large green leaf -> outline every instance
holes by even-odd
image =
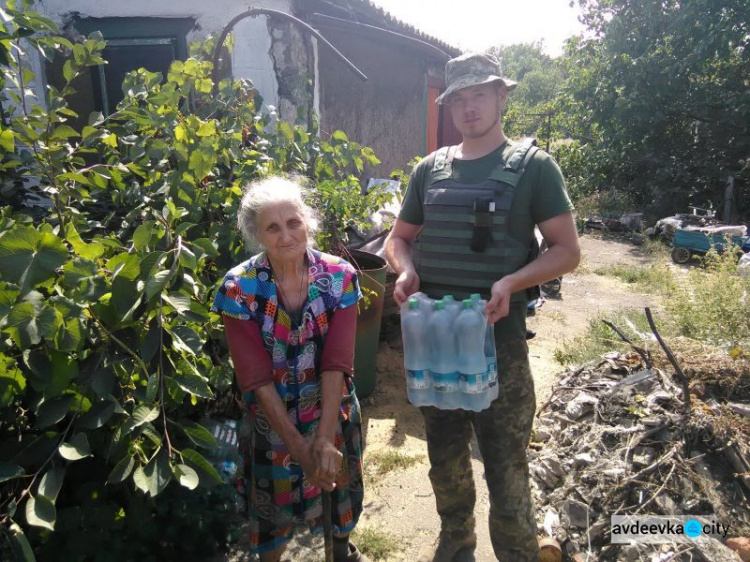
[[[172,477],[172,472],[166,451],[162,450],[156,456],[149,464],[144,467],[139,467],[134,474],[134,481],[139,488],[154,497],[164,490]]]
[[[27,500],[26,507],[26,517],[27,521],[30,525],[45,528],[54,532],[56,517],[56,510],[53,502],[49,499],[43,496],[31,497]]]
[[[111,400],[104,399],[95,404],[83,415],[76,422],[77,427],[89,429],[97,429],[103,426],[111,418],[115,411],[115,403]]]
[[[205,457],[196,451],[191,449],[183,449],[181,453],[184,460],[188,462],[191,466],[207,477],[209,483],[217,484],[223,482],[222,477],[209,461],[207,461]]]
[[[146,281],[146,297],[148,301],[157,294],[162,292],[173,274],[173,270],[161,270]]]
[[[179,313],[183,313],[189,311],[191,307],[191,300],[189,296],[179,293],[172,292],[168,294],[163,295],[164,301],[175,309]]]
[[[208,385],[206,380],[200,375],[195,373],[190,371],[184,371],[175,375],[172,379],[180,388],[189,394],[208,399],[213,398],[213,393]]]
[[[51,361],[52,377],[42,391],[47,399],[60,395],[67,391],[70,387],[72,382],[77,378],[80,372],[78,362],[75,357],[68,353],[55,350],[50,352],[49,356]]]
[[[77,352],[83,343],[84,331],[84,325],[82,321],[83,316],[83,309],[72,300],[61,296],[55,296],[50,299],[51,304],[62,319],[61,323],[55,337],[56,348],[61,351],[68,352]]]
[[[98,300],[103,294],[107,292],[107,281],[105,277],[99,274],[98,267],[94,262],[78,257],[73,260],[67,262],[63,267],[63,286],[70,291],[67,295],[72,298],[80,301],[93,302]]]
[[[10,335],[16,345],[21,349],[26,349],[39,343],[42,338],[50,338],[54,336],[63,318],[50,306],[44,301],[42,295],[36,291],[32,291],[25,296],[23,301],[14,305],[8,314],[6,330]]]
[[[174,467],[174,473],[181,485],[191,490],[195,489],[199,484],[199,477],[196,471],[184,464],[179,464]]]
[[[65,467],[53,467],[45,473],[40,482],[38,490],[38,495],[46,497],[54,503],[58,496],[60,490],[64,481],[65,473],[66,472]]]
[[[44,401],[40,406],[38,410],[35,427],[42,429],[50,426],[62,420],[70,410],[74,400],[74,397],[70,395],[63,396]]]
[[[217,442],[213,435],[206,428],[199,424],[192,422],[186,422],[182,427],[183,430],[192,442],[200,447],[211,450],[217,448]]]
[[[137,427],[143,424],[151,422],[158,418],[159,410],[142,404],[142,405],[137,406],[133,413],[131,421],[132,427]]]
[[[132,456],[128,455],[118,463],[110,473],[107,480],[106,484],[114,484],[122,482],[131,474],[135,465],[135,462]]]
[[[141,251],[149,245],[154,229],[155,221],[149,220],[138,226],[133,235],[133,245],[137,251]]]
[[[60,455],[65,459],[69,461],[76,461],[87,457],[92,456],[87,436],[83,433],[78,433],[68,442],[60,445],[59,450]]]
[[[38,284],[54,278],[56,269],[64,264],[68,257],[68,250],[61,239],[48,231],[40,231],[31,226],[17,226],[0,237],[0,275],[3,280],[10,281],[19,285],[23,293],[27,292]]]
[[[62,140],[66,140],[66,139],[80,136],[78,132],[70,126],[66,125],[59,125],[54,131],[50,137],[51,139]]]
[[[192,355],[199,355],[202,349],[204,342],[194,330],[188,326],[180,324],[173,327],[169,330],[173,337],[172,340],[172,345],[177,351],[190,353]]]
[[[105,250],[104,246],[98,242],[85,243],[76,229],[73,223],[69,223],[66,227],[66,239],[73,247],[77,255],[82,258],[89,260],[95,260],[102,256]]]

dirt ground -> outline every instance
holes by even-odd
[[[394,470],[384,475],[375,475],[370,467],[366,481],[366,506],[358,527],[360,531],[373,530],[384,534],[390,543],[398,545],[400,550],[389,557],[389,561],[414,560],[422,544],[433,539],[439,531],[439,523],[428,475],[429,466],[422,419],[418,410],[407,402],[404,380],[401,344],[397,337],[382,343],[378,356],[376,389],[372,396],[362,401],[367,448],[365,463],[393,450],[417,460],[408,467]],[[537,405],[545,403],[561,367],[554,359],[554,352],[563,342],[583,333],[591,319],[601,311],[657,305],[653,296],[636,293],[624,283],[614,278],[597,275],[593,271],[608,265],[640,265],[651,261],[629,242],[594,234],[583,236],[581,240],[583,258],[579,269],[564,278],[560,297],[548,299],[527,325],[538,334],[530,342],[530,359],[536,385]],[[476,514],[478,541],[476,560],[482,562],[495,560],[491,547],[487,525],[489,501],[478,448],[474,446],[473,469],[477,492]],[[305,562],[323,560],[322,540],[302,538],[291,545],[284,559]]]

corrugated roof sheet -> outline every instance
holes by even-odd
[[[308,0],[301,0],[301,4],[308,10],[311,4],[325,5],[331,8],[334,13],[330,14],[339,17],[347,16],[350,20],[381,27],[410,36],[428,43],[437,47],[454,57],[461,54],[461,50],[437,38],[424,33],[415,27],[399,20],[383,9],[375,5],[369,0],[319,0],[312,2]]]

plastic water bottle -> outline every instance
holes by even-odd
[[[484,345],[484,354],[487,366],[487,374],[486,385],[490,390],[490,397],[492,402],[498,396],[499,390],[497,383],[497,360],[494,336],[494,326],[487,321]],[[474,304],[476,309],[486,318],[485,309],[487,301],[482,299],[480,293],[473,293],[470,297]]]
[[[496,399],[499,393],[498,380],[498,368],[494,332],[494,325],[486,321],[486,328],[484,340],[484,352],[487,368],[487,386],[489,390],[490,398],[490,403]],[[478,310],[480,310],[485,318],[484,311],[487,302],[483,300],[478,300],[477,303]]]
[[[446,303],[438,300],[435,304],[435,310],[429,321],[428,328],[428,335],[430,339],[431,356],[430,361],[430,372],[432,379],[432,389],[433,395],[432,404],[441,409],[455,409],[459,407],[459,375],[456,362],[457,354],[456,339],[454,333],[452,314],[446,308]]]
[[[431,387],[430,373],[428,368],[429,354],[429,343],[427,337],[427,325],[428,317],[424,313],[420,300],[416,298],[409,298],[408,303],[408,308],[402,315],[401,319],[406,377],[407,394],[410,402],[417,406],[430,405],[432,392]]]
[[[461,304],[457,301],[455,299],[453,295],[447,294],[442,299],[445,304],[446,309],[450,312],[454,321],[457,317],[461,310]]]
[[[455,322],[455,332],[457,336],[459,352],[459,360],[458,369],[460,373],[461,403],[462,408],[467,410],[480,411],[489,406],[489,395],[487,391],[487,366],[484,351],[486,327],[487,323],[483,315],[477,311],[471,299],[467,299],[462,302],[462,310]]]

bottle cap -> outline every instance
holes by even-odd
[[[445,308],[445,303],[443,300],[439,300],[435,302],[435,310],[441,310]]]
[[[420,303],[418,299],[416,298],[410,298],[408,302],[408,305],[409,309],[414,309],[419,308]]]
[[[454,295],[448,294],[444,296],[442,300],[445,302],[450,302],[455,301]]]
[[[474,293],[470,295],[470,299],[474,302],[481,300],[481,296],[480,293]]]
[[[464,299],[462,302],[462,307],[465,309],[473,308],[473,306],[474,302],[470,299]]]

